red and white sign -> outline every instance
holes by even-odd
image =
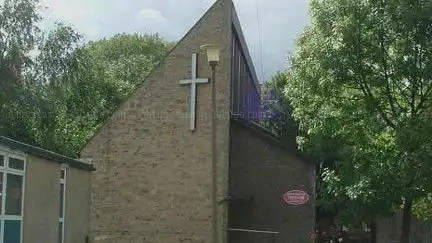
[[[286,204],[293,205],[303,205],[307,203],[309,199],[309,195],[304,191],[298,190],[293,190],[286,192],[283,196],[283,200]]]

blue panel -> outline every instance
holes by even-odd
[[[5,220],[4,225],[4,243],[20,243],[21,225],[21,221],[13,220]]]
[[[59,222],[58,233],[58,243],[62,243],[63,241],[63,223],[61,222]]]

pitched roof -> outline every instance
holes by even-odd
[[[49,161],[56,162],[60,164],[65,163],[72,167],[79,169],[90,171],[94,171],[95,169],[93,165],[85,162],[58,154],[54,152],[43,149],[42,148],[23,143],[6,137],[0,136],[0,144],[10,148],[22,151],[28,154],[32,155],[49,160]]]

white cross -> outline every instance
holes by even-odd
[[[180,80],[180,84],[185,85],[190,85],[191,88],[190,93],[190,130],[195,131],[196,115],[196,98],[197,90],[196,92],[197,84],[208,83],[209,83],[209,79],[208,78],[204,79],[201,79],[197,78],[197,54],[195,53],[193,54],[192,55],[192,60],[191,79],[187,80]]]

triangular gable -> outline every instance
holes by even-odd
[[[130,96],[89,141],[81,153],[81,157],[91,160],[97,171],[92,176],[92,202],[90,218],[90,238],[96,242],[101,239],[107,240],[100,242],[142,241],[144,236],[147,242],[180,242],[184,241],[207,242],[212,236],[209,230],[211,223],[210,189],[212,184],[211,147],[211,84],[198,85],[196,92],[196,131],[190,131],[189,105],[192,93],[190,87],[180,84],[181,80],[190,79],[192,75],[192,57],[197,54],[197,78],[210,78],[210,70],[205,53],[199,48],[206,44],[215,44],[221,47],[220,54],[220,61],[217,67],[216,93],[217,109],[221,114],[217,120],[217,134],[218,160],[220,164],[220,188],[227,188],[227,168],[222,168],[228,164],[229,122],[232,40],[232,13],[233,3],[229,0],[219,0],[213,5],[185,36],[147,77],[142,85]],[[160,221],[160,212],[165,212],[164,221]],[[148,202],[157,202],[157,210]],[[100,205],[116,205],[114,209]],[[217,210],[223,216],[225,208]]]
[[[190,59],[190,55],[186,55],[182,56],[181,52],[195,52],[201,54],[200,59],[205,60],[204,52],[199,50],[200,44],[218,44],[226,49],[221,51],[221,63],[224,63],[227,69],[231,65],[230,61],[231,35],[232,14],[235,13],[234,6],[231,0],[217,0],[206,12],[183,37],[161,60],[149,74],[143,79],[144,81],[119,107],[97,130],[87,142],[83,150],[95,137],[99,135],[110,122],[120,119],[126,118],[127,115],[123,111],[135,106],[140,107],[143,109],[149,109],[141,102],[136,100],[137,96],[143,95],[143,93],[148,94],[153,92],[150,87],[157,84],[153,82],[164,82],[154,76],[160,75],[160,72],[171,72],[167,69],[167,65],[171,66],[175,65],[175,59],[181,56],[182,59]],[[215,28],[219,29],[219,32],[224,32],[223,39],[216,40],[214,32]],[[161,116],[162,114],[149,114],[149,116]],[[205,61],[200,61],[201,66],[205,66]],[[224,86],[228,89],[229,84],[224,82]],[[206,28],[210,30],[208,33],[204,33]],[[184,71],[188,72],[188,68],[185,66]],[[230,78],[226,76],[225,81],[228,81]],[[173,70],[178,73],[181,70]],[[175,82],[178,80],[171,80],[170,81]],[[148,113],[153,113],[150,109]],[[204,23],[206,26],[202,26]],[[213,33],[209,35],[212,31]]]

